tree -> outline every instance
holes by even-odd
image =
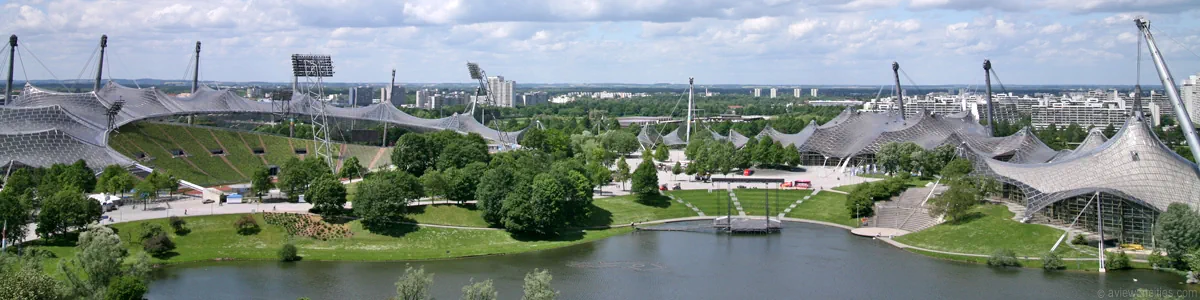
[[[408,133],[400,137],[392,151],[391,157],[393,162],[399,170],[407,172],[416,176],[422,176],[426,169],[433,168],[440,151],[433,149],[439,146],[432,143],[426,135],[415,133]]]
[[[590,162],[585,166],[588,172],[588,176],[591,180],[591,185],[594,189],[608,184],[612,182],[612,171],[598,162]]]
[[[683,169],[680,162],[676,162],[672,168],[673,179],[674,181],[675,177],[683,172]]]
[[[480,162],[473,162],[461,168],[454,168],[444,171],[447,186],[446,195],[447,199],[461,202],[471,200],[476,200],[476,192],[480,174],[484,174],[487,169],[487,165]]]
[[[968,174],[973,171],[973,167],[970,161],[960,158],[959,159],[955,159],[946,164],[942,169],[940,173],[943,177],[951,179],[964,177]]]
[[[954,160],[957,150],[955,146],[947,144],[930,150],[924,150],[914,153],[914,163],[916,168],[924,177],[931,177],[939,173],[950,161]]]
[[[493,285],[492,280],[487,280],[479,282],[474,282],[472,279],[470,284],[463,287],[462,291],[463,293],[461,299],[464,300],[493,300],[498,299],[498,294]]]
[[[790,166],[798,166],[802,164],[802,157],[798,149],[795,144],[790,144],[783,150],[782,154],[782,161],[786,164]]]
[[[639,165],[632,175],[632,188],[633,192],[639,195],[639,199],[647,199],[650,197],[659,193],[658,188],[658,178],[656,168],[650,160],[644,160]]]
[[[970,212],[972,207],[978,203],[978,192],[972,184],[961,182],[952,182],[948,190],[930,201],[930,206],[929,213],[931,217],[936,217],[943,214],[950,219],[956,221],[960,221]]]
[[[177,216],[170,216],[168,222],[172,228],[177,234],[187,231],[186,224],[188,223],[184,219]]]
[[[352,156],[344,161],[341,169],[339,173],[338,177],[343,178],[354,179],[362,176],[366,171],[359,161],[357,157]]]
[[[493,226],[502,225],[503,214],[502,210],[505,198],[514,188],[518,180],[511,168],[504,166],[498,166],[490,169],[484,173],[477,187],[476,196],[478,201],[477,206],[480,208],[483,219]]]
[[[668,147],[660,143],[660,144],[656,146],[654,152],[654,159],[661,162],[669,161],[669,152]]]
[[[329,174],[328,167],[320,160],[314,156],[310,156],[310,158],[303,160],[293,157],[283,163],[280,167],[278,175],[278,187],[288,196],[290,201],[296,201],[301,194],[305,194],[312,183],[319,177],[325,174]]]
[[[1131,259],[1123,250],[1111,255],[1106,255],[1105,267],[1110,270],[1123,270],[1132,268]]]
[[[114,178],[123,174],[128,174],[128,172],[122,167],[118,165],[109,165],[104,168],[96,180],[96,191],[103,193],[116,194],[123,191],[119,189],[114,189],[113,185],[110,181]]]
[[[154,223],[153,229],[145,234],[142,241],[143,245],[143,250],[156,257],[161,256],[175,249],[175,244],[170,239],[166,232],[156,225]],[[151,223],[142,223],[146,225]]]
[[[549,235],[553,233],[555,228],[563,223],[565,219],[562,213],[564,201],[569,197],[569,190],[560,180],[549,173],[542,173],[535,177],[531,186],[526,187],[522,186],[507,195],[504,201],[503,208],[504,214],[503,223],[505,228],[512,232],[522,234]]]
[[[104,297],[105,300],[141,300],[146,292],[148,292],[148,288],[141,278],[130,276],[119,276],[121,277],[114,278],[108,287]]]
[[[1102,132],[1106,137],[1110,137],[1110,138],[1114,136],[1116,132],[1116,129],[1114,128],[1113,124],[1108,124],[1102,131]]]
[[[30,171],[24,168],[20,168],[12,172],[4,183],[3,189],[0,193],[16,196],[27,195],[30,201],[34,200],[33,197],[33,191],[37,186]],[[34,203],[26,203],[33,209],[39,206]]]
[[[58,183],[62,185],[58,188],[69,186],[74,186],[85,192],[95,191],[96,189],[97,180],[92,170],[87,165],[85,160],[80,159],[68,167],[66,169],[63,173],[59,174],[59,178]]]
[[[313,209],[323,214],[330,215],[336,215],[341,213],[345,206],[347,193],[345,186],[332,176],[326,175],[317,178],[311,185],[307,191],[306,196],[313,204]]]
[[[157,173],[153,173],[137,183],[134,187],[136,193],[136,198],[143,201],[143,210],[146,209],[145,205],[156,200],[157,199],[158,191],[155,187],[153,181]]]
[[[639,143],[636,136],[631,133],[623,131],[609,131],[601,136],[601,145],[607,150],[620,155],[626,155],[635,151],[639,148]],[[643,159],[650,159],[647,157]]]
[[[922,151],[921,147],[911,142],[901,143],[891,142],[883,145],[876,153],[876,162],[883,167],[884,171],[889,173],[910,172],[914,170],[913,158],[913,154]]]
[[[63,295],[61,291],[58,287],[59,283],[54,279],[38,268],[29,268],[22,267],[12,270],[8,270],[0,273],[0,299],[46,300],[73,299],[68,295]]]
[[[873,209],[874,201],[870,191],[871,191],[873,184],[869,182],[866,182],[859,185],[848,195],[847,194],[846,209],[851,217],[856,218],[868,217],[873,215]]]
[[[433,273],[426,273],[423,267],[417,269],[407,266],[404,275],[401,276],[396,283],[396,290],[397,296],[393,299],[400,300],[421,300],[432,299],[429,288],[433,281]]]
[[[406,172],[394,171],[382,176],[374,176],[360,182],[356,198],[353,206],[354,212],[368,223],[396,221],[404,217],[407,212],[408,203],[419,199],[423,192],[423,188],[417,178]]]
[[[1172,268],[1183,269],[1187,267],[1184,259],[1187,252],[1200,246],[1200,230],[1196,230],[1200,225],[1200,214],[1191,209],[1187,204],[1179,203],[1171,203],[1165,212],[1160,214],[1154,234],[1158,244],[1165,250]]]
[[[28,221],[32,212],[32,207],[29,206],[29,195],[21,192],[9,192],[0,192],[0,223],[7,224],[2,237],[5,241],[16,242],[22,242],[25,238],[25,234],[28,229]]]
[[[111,279],[122,275],[121,263],[128,254],[119,237],[111,228],[93,224],[80,234],[76,247],[77,253],[75,257],[59,265],[59,269],[66,278],[68,285],[76,296],[96,295],[103,294],[103,290],[107,287]],[[72,265],[82,272],[74,272],[68,265]],[[81,279],[79,273],[85,277]]]
[[[617,161],[617,171],[613,175],[613,179],[621,183],[622,185],[622,190],[625,190],[625,181],[631,179],[630,168],[623,156]]]
[[[274,188],[274,184],[271,180],[270,171],[266,166],[259,167],[253,172],[251,180],[251,191],[259,198],[259,202],[262,202],[264,195],[269,192],[270,189]]]
[[[38,216],[36,233],[43,238],[49,238],[68,231],[73,228],[78,228],[99,220],[103,212],[99,202],[89,199],[73,186],[64,189],[60,190],[44,200],[43,206]]]
[[[435,170],[429,170],[419,178],[421,182],[426,195],[433,197],[438,197],[445,198],[450,187],[445,175],[441,171]]]
[[[534,271],[527,273],[524,279],[523,289],[524,293],[522,300],[552,300],[557,298],[559,292],[553,289],[550,285],[553,277],[548,270],[535,269]]]
[[[285,243],[278,252],[279,259],[283,262],[291,262],[300,260],[300,256],[298,254],[298,250],[296,246],[291,243]]]
[[[490,159],[486,141],[479,135],[475,133],[471,133],[466,136],[460,136],[448,142],[442,150],[440,154],[436,165],[438,169],[445,171],[452,168],[462,168],[472,163],[478,162],[486,164]]]

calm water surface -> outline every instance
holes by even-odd
[[[1106,274],[1075,272],[1044,272],[1036,269],[1000,270],[975,265],[933,259],[903,251],[871,239],[852,236],[842,229],[799,223],[788,223],[781,234],[766,236],[731,236],[697,232],[639,232],[570,247],[522,254],[411,263],[435,274],[433,292],[438,299],[458,299],[463,285],[475,280],[492,279],[502,299],[520,299],[523,275],[535,268],[549,269],[554,277],[553,286],[562,292],[563,299],[745,299],[750,298],[791,299],[1097,299],[1098,292],[1138,289],[1186,289],[1178,275],[1142,270],[1113,272]],[[303,296],[315,299],[385,299],[394,295],[394,284],[407,263],[309,262],[290,263],[264,262],[224,262],[171,267],[160,272],[150,286],[149,299],[295,299]]]

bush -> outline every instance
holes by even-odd
[[[1120,251],[1115,254],[1106,256],[1106,268],[1109,270],[1122,270],[1129,269],[1132,267],[1130,258],[1124,251]]]
[[[158,236],[167,234],[165,232],[159,224],[155,223],[151,223],[147,222],[141,224],[141,231],[140,240],[145,241]]]
[[[1071,244],[1080,245],[1086,245],[1087,243],[1087,238],[1080,234],[1076,234],[1073,239],[1072,237]]]
[[[169,224],[177,234],[183,233],[188,231],[186,227],[186,221],[181,218],[177,216],[171,216],[169,219]]]
[[[258,233],[260,230],[259,226],[253,215],[247,214],[236,220],[234,224],[236,228],[238,233],[242,235],[249,235]]]
[[[144,294],[149,290],[142,280],[136,277],[130,276],[121,276],[112,280],[108,286],[104,299],[107,300],[138,300],[143,299]]]
[[[998,249],[989,257],[987,261],[987,265],[993,267],[1019,267],[1020,263],[1015,254],[1012,250],[1008,249]]]
[[[1065,269],[1066,266],[1062,258],[1053,252],[1048,252],[1042,257],[1043,269],[1046,270],[1058,270]]]
[[[278,253],[280,261],[287,262],[297,261],[301,258],[298,255],[298,249],[292,243],[287,243],[282,246]]]
[[[1161,267],[1170,267],[1170,259],[1165,256],[1160,250],[1156,249],[1149,254],[1147,258],[1148,262],[1151,266],[1156,268]]]
[[[148,253],[154,256],[160,256],[176,248],[173,242],[165,232],[159,232],[159,233],[143,241],[143,249]]]

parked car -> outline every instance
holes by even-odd
[[[209,199],[203,200],[202,204],[210,204],[215,202],[216,201]]]
[[[754,174],[754,170],[748,169],[746,169],[743,171],[743,175],[746,176],[750,176]]]
[[[672,190],[681,190],[681,185],[679,183],[675,183],[672,188]]]

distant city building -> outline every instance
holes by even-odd
[[[474,99],[475,95],[460,91],[446,91],[435,89],[424,89],[415,91],[415,100],[414,107],[426,109],[439,109],[448,106],[469,104]]]
[[[1200,126],[1200,74],[1192,75],[1188,78],[1184,80],[1180,93],[1186,109],[1192,121],[1195,125]]]
[[[770,98],[776,98],[777,96],[777,88],[770,88]]]
[[[263,90],[257,87],[250,87],[248,88],[247,88],[245,93],[245,97],[249,99],[256,99],[264,97],[263,96]]]
[[[753,96],[756,97],[761,97],[762,89],[760,88],[754,88],[753,91]]]
[[[354,87],[349,89],[349,97],[348,99],[350,106],[367,106],[373,103],[378,92],[373,88],[366,86],[361,86],[359,87]]]
[[[853,100],[812,100],[807,103],[812,106],[843,106],[852,107],[859,106],[863,105],[863,101]]]
[[[487,78],[487,86],[492,97],[493,105],[503,107],[514,107],[514,89],[515,81],[506,81],[503,76],[491,76]]]
[[[800,98],[802,95],[802,89],[798,88],[794,88],[793,91],[793,97],[796,98]]]
[[[813,88],[812,90],[811,88],[811,97],[817,97],[818,95],[818,90],[817,88]]]
[[[381,90],[380,103],[387,102],[393,105],[398,106],[403,105],[406,100],[406,91],[404,87],[400,85],[396,85],[391,87],[386,87]]]
[[[526,106],[542,104],[549,102],[549,96],[546,92],[538,91],[536,92],[531,92],[525,93],[520,96],[521,100],[519,104],[521,106]]]

